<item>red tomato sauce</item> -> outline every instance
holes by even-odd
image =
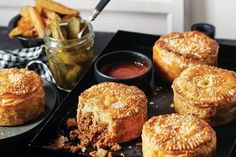
[[[144,74],[148,69],[148,67],[140,63],[132,62],[121,62],[123,63],[113,64],[115,65],[110,65],[106,68],[105,73],[107,75],[116,78],[130,78],[138,76]]]

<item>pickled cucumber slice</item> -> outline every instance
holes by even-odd
[[[74,55],[69,53],[70,52],[64,51],[57,51],[57,56],[63,64],[73,65],[76,64],[76,59]]]
[[[63,26],[60,26],[63,37],[66,39],[68,38],[67,30],[67,26],[65,25],[61,25]]]
[[[76,82],[80,77],[81,70],[82,70],[80,66],[79,65],[75,65],[77,66],[74,66],[70,69],[69,69],[67,73],[66,78],[68,81],[69,82]]]
[[[80,31],[80,19],[76,18],[77,17],[72,17],[69,21],[67,27],[67,31],[69,39],[75,39],[79,38],[77,36]]]
[[[51,35],[52,33],[52,38],[59,40],[63,40],[65,39],[62,33],[61,28],[59,22],[60,18],[59,16],[55,14],[55,15],[50,25]]]

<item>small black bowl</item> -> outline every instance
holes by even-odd
[[[152,67],[153,69],[152,61],[146,56],[140,53],[132,51],[126,50],[122,50],[120,51],[116,51],[108,53],[104,55],[103,55],[97,59],[94,65],[94,69],[96,81],[99,83],[104,82],[115,82],[122,83],[130,85],[135,85],[142,88],[143,87],[149,85],[152,75]],[[136,76],[125,78],[121,78],[113,77],[107,74],[106,70],[113,67],[117,65],[119,65],[119,63],[134,63],[142,66],[146,69],[145,70],[142,74]],[[127,75],[129,75],[128,72]]]
[[[198,23],[194,24],[191,26],[191,30],[194,30],[199,31],[204,33],[213,39],[214,39],[215,35],[215,26],[207,23]]]
[[[35,38],[28,38],[21,36],[17,36],[14,38],[17,38],[20,43],[23,46],[21,47],[27,48],[39,46],[43,44],[44,44],[44,43],[43,39]],[[16,16],[12,18],[9,22],[8,26],[9,32],[16,27],[17,23],[21,17],[21,15],[16,15]]]

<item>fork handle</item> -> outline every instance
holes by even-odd
[[[108,3],[110,0],[100,0],[100,1],[95,8],[98,12],[101,12]]]
[[[95,20],[95,19],[100,13],[108,3],[110,0],[100,0],[100,1],[95,8],[92,13],[89,17],[88,22],[90,22],[94,20]]]

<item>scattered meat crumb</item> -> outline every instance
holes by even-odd
[[[172,108],[174,108],[174,104],[173,103],[169,106]]]
[[[108,152],[108,157],[113,157],[113,156],[112,152]]]
[[[122,148],[119,144],[115,143],[111,148],[111,150],[116,151],[123,149]]]
[[[78,152],[81,148],[79,147],[81,146],[76,145],[78,146],[71,146],[71,152],[74,153]]]
[[[70,136],[70,140],[74,141],[75,140],[77,139],[78,135],[78,130],[77,129],[75,130],[70,131],[70,135],[68,136]]]
[[[60,136],[54,140],[52,144],[48,146],[44,146],[44,148],[47,148],[55,150],[60,149],[62,149],[64,147],[65,137],[64,136]]]
[[[96,157],[96,152],[98,151],[93,151],[88,154],[92,157]]]
[[[77,123],[76,118],[68,118],[66,122],[67,129],[68,128],[70,128],[77,127]]]

